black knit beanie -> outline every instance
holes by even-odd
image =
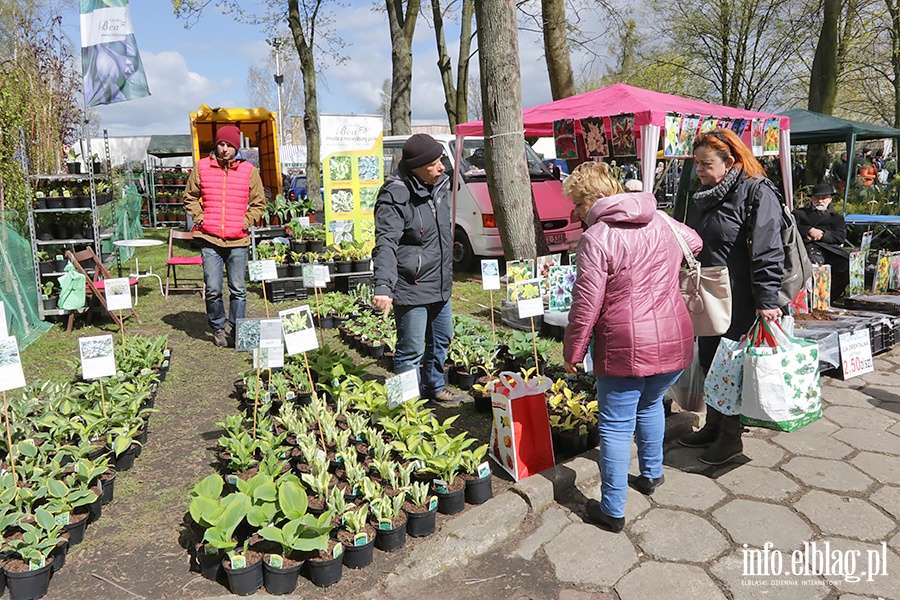
[[[443,153],[443,147],[433,138],[429,134],[419,133],[411,136],[405,143],[402,150],[402,156],[401,165],[407,169],[411,170],[428,164],[441,157]]]

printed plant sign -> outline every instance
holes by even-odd
[[[765,119],[751,119],[751,146],[754,156],[762,156],[764,151],[764,143]]]
[[[363,211],[374,211],[376,201],[380,187],[360,187],[360,209]]]
[[[14,337],[0,338],[0,391],[6,391],[23,387],[26,385],[16,338]]]
[[[8,337],[8,327],[6,315],[5,310],[5,305],[3,301],[0,301],[0,338]]]
[[[265,281],[277,279],[277,266],[275,260],[264,260],[248,261],[248,274],[251,281]]]
[[[352,177],[352,158],[348,155],[329,156],[329,164],[330,178],[335,181],[349,181]]]
[[[611,117],[612,145],[612,151],[615,156],[636,156],[636,148],[634,128],[634,115],[629,113]]]
[[[572,292],[577,272],[576,266],[557,266],[551,268],[549,278],[550,286],[549,309],[552,312],[562,312],[570,309],[572,302]]]
[[[900,276],[900,252],[893,252],[891,255],[891,260],[889,276],[889,289],[894,290],[898,289],[898,276]]]
[[[862,236],[860,250],[864,255],[871,249],[871,245],[873,237],[873,231],[865,231]]]
[[[813,297],[813,310],[829,311],[830,307],[831,287],[832,282],[831,269],[830,265],[814,265],[813,266],[814,292]]]
[[[82,366],[82,377],[87,380],[116,375],[116,369],[112,334],[79,338],[79,347]]]
[[[733,118],[723,117],[721,119],[720,117],[716,126],[717,129],[731,129],[733,124]]]
[[[500,285],[499,264],[497,259],[487,259],[481,261],[481,265],[483,288],[485,290],[500,290]]]
[[[561,119],[553,122],[553,134],[555,146],[556,157],[560,159],[578,159],[577,147],[575,138],[574,119]]]
[[[319,288],[325,288],[330,280],[330,274],[327,265],[313,265],[313,273],[314,287]]]
[[[665,135],[664,156],[669,157],[674,157],[679,156],[680,149],[679,140],[681,120],[681,115],[677,113],[667,113],[665,120]]]
[[[303,284],[304,288],[308,288],[307,289],[316,287],[315,282],[315,273],[312,265],[308,264],[304,264],[302,268]]]
[[[388,408],[393,409],[411,400],[419,398],[420,394],[418,382],[418,372],[415,368],[400,374],[386,379],[385,386]]]
[[[581,125],[587,156],[590,158],[609,156],[609,147],[605,129],[603,117],[590,117],[581,119]]]
[[[281,345],[277,347],[267,348],[259,348],[253,350],[253,368],[280,368],[284,366],[284,347]]]
[[[561,254],[552,254],[552,255],[537,257],[537,272],[536,274],[541,281],[541,289],[543,295],[548,295],[550,292],[550,283],[549,279],[550,273],[550,268],[561,265]]]
[[[235,326],[235,349],[240,352],[245,351],[250,351],[260,347],[260,319],[237,319]]]
[[[681,128],[679,136],[679,156],[690,156],[693,151],[693,144],[699,124],[700,118],[698,115],[685,115],[682,119],[681,124]]]
[[[849,293],[851,296],[863,293],[865,288],[864,278],[865,272],[865,260],[866,252],[862,251],[850,252],[850,276]]]
[[[702,121],[699,128],[699,133],[704,134],[708,133],[716,128],[718,122],[718,118],[714,117],[705,117]]]
[[[524,318],[536,316],[543,314],[543,303],[539,278],[522,281],[518,281],[513,284],[516,290],[518,314],[520,318]]]
[[[260,348],[278,348],[283,346],[282,341],[282,322],[280,318],[259,319],[259,340],[258,344]]]
[[[810,312],[809,299],[810,295],[809,286],[804,286],[797,294],[789,305],[790,314],[805,314]]]
[[[351,220],[337,220],[329,222],[328,227],[332,233],[334,238],[334,244],[338,244],[345,241],[350,242],[354,241],[353,227],[355,223]]]
[[[354,210],[354,202],[353,191],[349,189],[337,189],[331,191],[332,213],[352,213]]]
[[[278,312],[282,322],[285,343],[288,355],[304,352],[318,348],[318,342],[309,305],[304,305],[295,308]]]
[[[872,293],[876,294],[887,291],[890,283],[890,265],[891,259],[889,255],[880,251],[877,266],[876,275],[873,281]]]
[[[359,180],[374,181],[380,180],[381,176],[380,161],[378,156],[360,156],[358,160],[358,164]]]
[[[746,128],[748,121],[749,120],[741,118],[737,118],[732,121],[731,128],[739,137],[742,136]]]
[[[779,134],[780,120],[776,118],[768,119],[765,124],[764,136],[763,153],[765,155],[777,155],[779,151]]]
[[[104,282],[104,291],[108,310],[119,310],[130,309],[132,305],[128,278],[117,278],[115,279],[106,279]]]
[[[534,275],[534,263],[533,258],[519,261],[507,261],[507,300],[510,302],[516,302],[515,288],[513,284],[515,281],[533,279]]]

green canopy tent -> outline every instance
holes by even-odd
[[[782,113],[790,118],[790,137],[792,145],[801,145],[845,142],[848,159],[848,173],[852,173],[854,165],[854,149],[857,141],[891,138],[900,138],[900,129],[885,126],[875,125],[845,119],[801,109],[793,109]],[[850,186],[846,185],[844,193],[844,212],[846,213],[847,200]]]

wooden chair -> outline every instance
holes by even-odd
[[[182,241],[186,247],[188,242],[194,239],[193,232],[188,232],[178,231],[171,229],[169,234],[168,251],[167,270],[165,288],[165,297],[168,298],[170,289],[180,291],[200,291],[201,298],[205,300],[205,281],[203,278],[202,267],[203,261],[202,256],[196,255],[174,255],[175,244],[175,240]],[[195,285],[179,286],[177,275],[177,266],[194,265],[201,267],[200,278],[183,279],[182,281],[199,282],[199,286]],[[170,286],[169,280],[170,274],[174,283]]]
[[[91,303],[97,300],[106,310],[107,306],[104,292],[106,279],[112,279],[110,274],[92,248],[88,248],[78,252],[66,251],[66,256],[79,272],[86,276],[86,288],[87,322],[90,323],[92,318]],[[76,312],[72,311],[69,315],[67,327],[67,333],[72,331]],[[108,314],[118,326],[124,328],[123,323],[115,313],[107,309]],[[132,307],[130,313],[138,323],[142,322]],[[138,279],[133,278],[129,280],[129,287],[137,285]]]

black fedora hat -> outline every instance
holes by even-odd
[[[826,183],[821,183],[815,185],[812,189],[811,196],[833,196],[833,191],[830,185]]]

